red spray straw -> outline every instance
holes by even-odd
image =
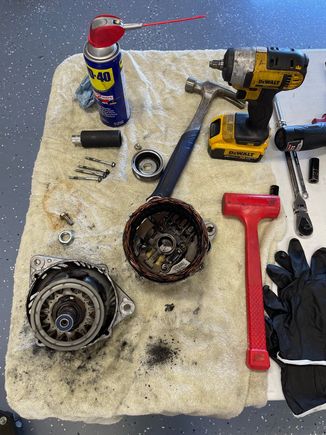
[[[124,34],[126,30],[131,30],[146,27],[169,24],[206,18],[206,15],[199,15],[191,17],[182,18],[146,23],[128,23],[124,24],[120,18],[112,15],[103,14],[94,18],[91,24],[88,39],[89,43],[96,48],[108,47],[118,42]]]
[[[198,15],[196,16],[188,17],[184,18],[174,19],[161,21],[155,22],[145,23],[141,26],[143,27],[147,27],[151,26],[167,24],[193,20],[206,18],[206,15]]]

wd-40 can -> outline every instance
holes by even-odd
[[[105,46],[105,34],[107,26],[107,21],[111,19],[104,16],[98,16],[92,21],[88,40],[84,48],[84,56],[90,80],[98,106],[102,122],[108,126],[115,127],[125,124],[128,120],[130,116],[130,110],[125,91],[125,79],[122,64],[121,54],[118,43]]]

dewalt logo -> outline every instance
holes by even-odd
[[[278,80],[265,80],[259,79],[258,84],[263,85],[279,85],[280,83],[280,81]]]
[[[261,155],[261,153],[256,151],[255,152],[247,151],[234,150],[230,149],[225,149],[224,152],[224,158],[233,158],[241,160],[253,161],[258,159]]]
[[[256,153],[252,152],[245,152],[229,150],[228,153],[230,155],[238,156],[249,157],[254,157]]]

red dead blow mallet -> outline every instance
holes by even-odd
[[[259,370],[267,370],[270,366],[269,357],[266,348],[265,328],[261,270],[259,240],[258,239],[258,223],[263,219],[270,218],[272,219],[278,217],[280,210],[280,198],[275,195],[262,195],[229,193],[225,193],[223,197],[222,206],[223,214],[227,216],[234,216],[241,220],[245,226],[245,237],[246,277],[247,324],[248,333],[247,365],[250,369]]]

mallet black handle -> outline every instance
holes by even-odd
[[[81,131],[80,135],[72,135],[72,141],[75,145],[84,147],[85,148],[97,148],[116,147],[120,147],[122,143],[122,138],[120,130],[85,130]]]

